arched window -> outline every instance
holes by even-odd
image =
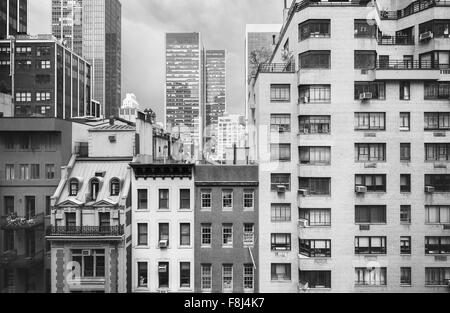
[[[71,179],[69,185],[69,196],[76,197],[78,195],[79,189],[79,181],[76,179]]]
[[[90,190],[91,198],[92,200],[96,200],[98,196],[100,185],[99,180],[94,178],[94,179],[91,180],[90,185]]]
[[[111,180],[110,185],[110,195],[113,196],[119,196],[120,190],[120,180],[115,178]]]

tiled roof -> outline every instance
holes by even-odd
[[[134,131],[137,129],[134,127],[129,125],[123,124],[125,125],[119,125],[113,124],[115,125],[108,125],[96,127],[90,130],[91,131]]]

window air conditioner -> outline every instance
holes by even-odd
[[[277,192],[280,193],[285,193],[287,189],[286,186],[282,185],[278,185],[277,188]]]
[[[306,103],[305,104],[310,102],[309,99],[309,97],[302,97],[301,100],[302,103]]]
[[[356,186],[355,190],[357,194],[358,193],[363,193],[361,194],[367,193],[367,187],[365,186]]]
[[[167,266],[165,265],[160,266],[158,268],[158,272],[161,273],[166,273],[167,271]]]
[[[298,224],[299,222],[299,227],[304,228],[310,227],[309,226],[309,221],[304,219],[299,219]]]
[[[419,39],[420,41],[424,41],[432,39],[434,36],[432,32],[430,31],[420,34]]]
[[[82,253],[83,256],[91,256],[91,250],[83,250]]]
[[[309,132],[309,129],[303,129],[303,134],[309,134],[310,130]]]
[[[304,196],[308,196],[309,194],[309,190],[305,189],[299,189],[299,191],[298,191],[300,195]]]
[[[359,227],[361,231],[369,231],[370,229],[370,225],[360,225],[360,227]]]
[[[283,133],[286,132],[286,128],[283,126],[279,126],[279,133]]]
[[[109,139],[110,143],[116,143],[117,141],[117,139],[115,135],[111,136],[109,136]]]
[[[426,186],[425,188],[425,192],[428,193],[434,193],[435,191],[435,187],[431,186]]]
[[[159,244],[159,248],[164,249],[168,247],[168,240],[160,240]]]
[[[360,100],[369,100],[373,98],[373,94],[370,92],[366,92],[361,94],[360,95]]]

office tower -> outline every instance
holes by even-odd
[[[248,84],[249,80],[256,72],[258,68],[258,64],[268,62],[272,54],[277,42],[280,30],[282,26],[281,24],[247,24],[245,32],[246,36],[245,41],[245,77],[246,95],[245,93],[246,101],[246,115],[248,110],[248,93],[249,95]]]
[[[131,122],[135,122],[136,120],[137,113],[139,108],[139,104],[137,101],[136,96],[132,93],[126,95],[125,99],[123,99],[121,109],[120,107],[119,113],[119,117],[126,120]]]
[[[223,50],[205,50],[204,54],[205,82],[205,99],[205,131],[204,135],[205,144],[211,143],[210,149],[214,156],[217,152],[218,120],[225,113],[226,99],[226,52]]]
[[[77,55],[82,55],[83,44],[82,13],[82,0],[57,0],[52,2],[52,32],[58,39],[62,39],[65,46],[73,50]]]
[[[121,104],[121,5],[120,0],[82,0],[76,1],[58,0],[52,2],[52,27],[53,35],[64,42],[68,47],[73,48],[75,52],[81,51],[81,55],[92,64],[92,98],[101,104],[105,116],[118,115]]]
[[[8,35],[14,36],[18,34],[18,33],[25,34],[27,33],[28,13],[28,0],[0,0],[0,39],[6,39]]]
[[[218,118],[218,132],[217,155],[218,160],[228,161],[232,160],[234,153],[229,153],[235,148],[243,148],[245,145],[245,121],[243,116],[239,115],[226,115]]]
[[[88,62],[65,47],[55,40],[53,36],[49,35],[29,36],[22,35],[13,40],[0,40],[0,92],[8,94],[13,96],[14,116],[19,117],[55,117],[63,119],[68,119],[86,116],[100,116],[99,112],[95,113],[91,106],[96,105],[91,100],[91,66]],[[11,58],[14,62],[11,67]]]
[[[450,269],[448,258],[450,231],[450,207],[449,136],[450,58],[449,19],[450,7],[448,2],[428,1],[304,1],[294,2],[288,13],[270,64],[260,67],[250,86],[249,120],[254,128],[249,134],[252,158],[258,159],[260,168],[260,206],[259,227],[265,231],[259,236],[260,272],[260,292],[448,292]],[[292,58],[286,58],[286,51],[292,51]]]

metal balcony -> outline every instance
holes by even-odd
[[[85,237],[87,238],[92,237],[122,237],[124,234],[124,226],[52,226],[47,229],[47,237]]]
[[[405,8],[400,10],[394,11],[385,11],[379,10],[381,20],[397,20],[415,14],[433,7],[443,7],[450,6],[450,1],[446,0],[417,0],[409,5]]]
[[[438,80],[440,77],[440,65],[436,62],[412,60],[396,60],[382,61],[378,60],[376,64],[376,69],[375,73],[376,77],[376,80]]]
[[[381,45],[413,45],[415,44],[415,40],[413,36],[384,36],[384,35],[378,38],[378,44]]]
[[[0,228],[3,230],[27,230],[35,228],[40,226],[44,224],[44,214],[42,213],[37,215],[33,217],[19,217],[15,213],[8,216],[1,217]]]
[[[258,73],[295,73],[295,64],[294,62],[291,62],[287,63],[266,63],[260,64],[258,69]]]

